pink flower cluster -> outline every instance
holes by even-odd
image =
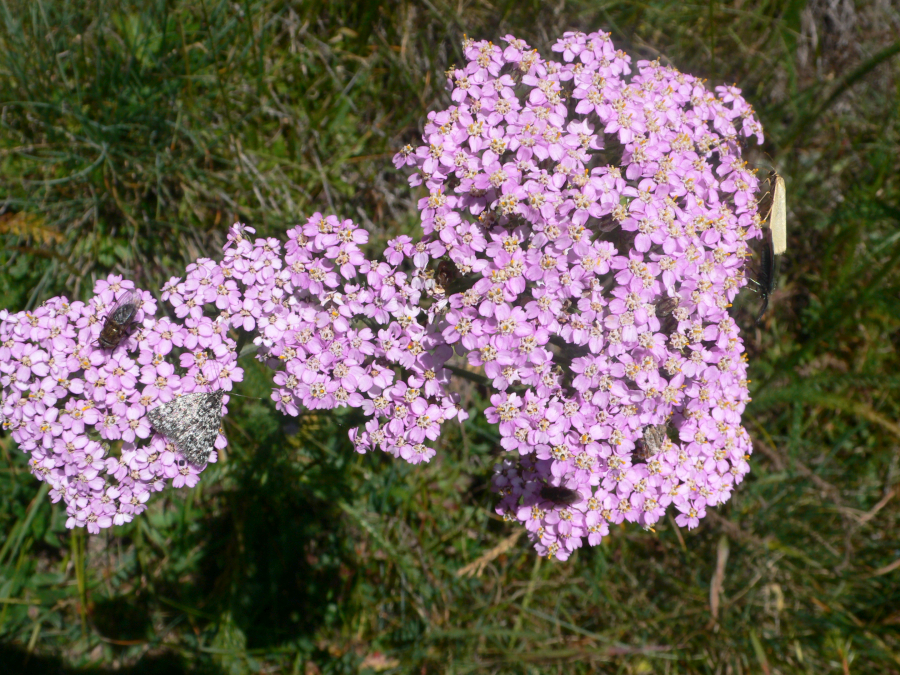
[[[232,325],[257,332],[258,357],[275,370],[272,398],[281,412],[296,417],[301,407],[312,410],[359,406],[370,419],[363,429],[350,432],[358,451],[363,452],[374,446],[414,464],[431,459],[435,451],[424,443],[437,439],[443,422],[453,418],[463,421],[467,414],[457,407],[458,395],[445,391],[450,373],[442,367],[452,353],[436,327],[425,324],[426,313],[419,307],[421,293],[399,267],[414,253],[414,247],[402,238],[389,244],[383,263],[368,262],[358,247],[368,240],[368,234],[352,222],[316,213],[305,225],[290,229],[284,252],[276,239],[250,241],[243,235],[253,229],[236,226],[230,235],[222,264],[210,267],[209,288],[228,278],[239,280],[245,287],[242,304],[236,300],[218,305],[231,315]],[[177,304],[189,300],[180,289],[170,299]]]
[[[398,266],[413,249],[393,241],[385,256],[395,264],[368,262],[358,248],[369,236],[350,221],[315,214],[305,225],[291,229],[285,251],[276,239],[247,239],[253,228],[236,225],[230,230],[221,263],[203,258],[188,266],[185,279],[173,278],[163,287],[161,297],[171,305],[174,318],[156,316],[156,300],[115,275],[96,284],[94,298],[87,304],[54,297],[33,312],[0,312],[0,421],[30,458],[31,473],[51,485],[51,499],[66,502],[69,527],[87,526],[90,532],[129,521],[144,509],[149,496],[167,485],[194,487],[203,469],[187,462],[168,439],[152,431],[147,412],[182,394],[231,388],[244,374],[237,365],[236,340],[227,334],[229,327],[255,332],[259,358],[275,369],[273,399],[281,412],[296,416],[301,408],[361,407],[371,421],[351,434],[360,453],[374,445],[413,464],[430,460],[435,451],[424,444],[437,438],[444,420],[467,418],[457,406],[458,395],[444,391],[450,375],[442,366],[452,352],[436,329],[421,325],[420,291],[413,287]],[[116,349],[103,350],[96,341],[111,310],[130,291],[138,308],[134,319],[138,327]],[[225,448],[226,440],[220,433],[215,448]]]
[[[596,545],[610,525],[630,521],[649,529],[674,504],[678,525],[694,527],[707,506],[723,503],[749,469],[750,438],[739,422],[748,397],[743,341],[727,311],[742,285],[749,240],[760,236],[755,176],[741,159],[739,136],[762,136],[759,124],[735,87],[718,87],[714,95],[697,79],[655,62],[641,61],[633,75],[629,56],[615,49],[607,34],[567,33],[553,48],[563,60],[545,60],[521,41],[507,36],[505,48],[486,41],[464,43],[467,65],[449,72],[452,106],[429,115],[422,147],[403,149],[394,164],[416,169],[409,182],[429,192],[420,202],[425,250],[435,257],[445,251],[459,275],[477,275],[477,283],[430,306],[431,320],[473,367],[482,367],[497,391],[485,415],[499,426],[503,448],[515,456],[498,467],[493,486],[502,496],[497,513],[525,524],[541,553],[564,559],[584,541]],[[554,503],[539,496],[544,485],[567,488],[580,496],[572,505]]]
[[[155,300],[141,291],[137,333],[110,353],[95,346],[104,315],[114,300],[132,285],[115,277],[98,284],[90,304],[53,299],[32,313],[0,314],[0,419],[31,458],[33,473],[51,484],[53,498],[66,500],[71,526],[87,524],[91,531],[130,519],[169,478],[175,486],[196,484],[198,471],[149,427],[145,412],[181,393],[230,387],[242,377],[229,327],[255,333],[256,355],[275,371],[272,397],[281,412],[296,416],[300,409],[360,408],[370,420],[350,434],[358,452],[377,448],[414,464],[430,459],[443,422],[467,417],[450,385],[454,353],[465,361],[455,367],[483,372],[494,392],[486,416],[498,427],[508,458],[497,466],[493,486],[501,496],[498,513],[527,527],[539,553],[565,559],[584,542],[596,546],[612,525],[628,521],[650,529],[672,505],[679,526],[695,527],[708,507],[724,502],[749,470],[750,438],[739,422],[748,398],[744,347],[727,309],[743,285],[750,240],[760,236],[756,178],[741,159],[740,137],[762,137],[761,127],[736,87],[707,90],[702,81],[655,62],[632,63],[604,34],[567,33],[554,47],[562,61],[545,60],[519,40],[508,36],[505,49],[488,42],[465,41],[467,64],[450,72],[451,107],[428,115],[423,147],[402,149],[394,164],[413,168],[410,185],[428,192],[420,201],[423,237],[392,239],[381,261],[368,261],[360,249],[369,236],[351,221],[318,214],[288,232],[288,240],[250,239],[253,229],[238,224],[231,229],[221,263],[202,258],[162,289],[175,318],[156,318]],[[113,453],[101,441],[122,441]]]
[[[22,450],[30,454],[30,470],[38,479],[49,483],[52,502],[64,501],[68,514],[67,527],[87,527],[92,534],[110,525],[127,523],[144,510],[151,494],[162,490],[169,480],[176,487],[196,485],[200,469],[186,462],[168,440],[152,431],[146,412],[180,394],[231,388],[231,380],[240,381],[243,372],[235,366],[234,342],[224,332],[225,325],[203,316],[190,317],[183,324],[156,317],[157,302],[149,292],[134,289],[133,283],[114,276],[96,283],[91,302],[70,302],[64,297],[50,299],[34,311],[13,314],[0,310],[0,421]],[[137,308],[135,319],[140,326],[114,350],[102,350],[97,341],[108,312],[130,290]],[[179,375],[170,359],[176,357],[183,373]],[[226,441],[220,433],[215,447],[225,447]]]

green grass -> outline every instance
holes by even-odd
[[[0,306],[19,311],[58,293],[85,298],[96,278],[115,270],[153,289],[200,255],[214,254],[235,218],[273,237],[318,209],[353,218],[373,232],[373,253],[390,236],[415,230],[415,194],[389,162],[392,152],[416,138],[426,112],[446,103],[442,72],[460,59],[461,35],[497,40],[510,31],[543,50],[564,30],[604,28],[635,59],[662,56],[682,70],[741,87],[762,118],[768,142],[747,157],[762,169],[774,162],[788,182],[790,243],[765,327],[753,327],[756,298],[740,299],[734,314],[745,330],[754,399],[743,418],[755,445],[751,477],[694,532],[681,532],[667,519],[653,534],[627,527],[562,564],[537,559],[523,536],[493,517],[489,483],[498,433],[475,414],[485,406],[484,392],[465,384],[461,393],[473,419],[444,433],[436,459],[424,468],[354,452],[345,438],[352,417],[314,414],[287,421],[262,401],[241,402],[228,418],[229,452],[194,491],[169,491],[138,521],[99,536],[65,530],[65,514],[25,469],[25,458],[8,437],[0,438],[0,671],[19,673],[350,673],[375,671],[413,673],[900,673],[900,567],[900,453],[900,227],[900,66],[897,19],[882,2],[851,3],[853,14],[827,13],[828,2],[664,2],[376,2],[7,0],[0,7]],[[250,364],[243,394],[266,396],[265,375]],[[483,556],[480,576],[458,573]]]

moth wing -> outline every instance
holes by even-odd
[[[148,416],[155,430],[168,438],[190,463],[197,465],[205,464],[214,447],[221,423],[223,391],[199,392],[182,395],[167,403],[148,411]]]
[[[197,400],[198,394],[179,395],[173,400],[148,411],[148,417],[154,429],[178,445],[178,439],[185,437],[189,429],[188,417]]]
[[[782,255],[786,250],[786,192],[785,181],[780,175],[776,175],[772,211],[769,224],[772,231],[773,246],[775,255]]]
[[[215,440],[218,434],[219,428],[218,424],[215,426],[197,427],[191,428],[183,438],[176,445],[187,461],[196,466],[201,466],[207,463],[209,456],[214,448]]]
[[[756,325],[761,325],[761,321],[767,310],[769,300],[768,295],[763,294],[762,299],[761,306],[756,319]]]
[[[204,394],[199,404],[196,414],[197,418],[196,422],[189,430],[187,436],[179,447],[188,462],[198,466],[206,464],[213,449],[221,425],[223,392],[221,390],[216,392]]]

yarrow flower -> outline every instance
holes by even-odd
[[[701,80],[648,60],[635,64],[601,32],[565,34],[553,48],[562,61],[544,59],[522,41],[507,35],[505,49],[486,41],[465,41],[466,64],[447,73],[453,106],[429,115],[421,147],[403,149],[394,164],[413,168],[410,186],[423,186],[430,195],[420,200],[425,249],[438,240],[456,274],[479,279],[445,298],[428,279],[431,271],[419,263],[413,280],[435,301],[426,311],[444,340],[475,365],[482,366],[497,390],[485,415],[499,426],[502,446],[516,457],[498,465],[493,488],[502,496],[497,512],[526,526],[540,553],[564,559],[583,544],[597,545],[612,524],[630,521],[650,529],[673,504],[679,526],[695,527],[707,508],[724,502],[749,469],[750,438],[739,422],[748,396],[743,344],[727,309],[745,282],[742,271],[749,240],[760,236],[756,178],[740,158],[740,136],[762,138],[762,128],[735,87],[707,90]],[[550,504],[539,497],[542,485],[566,487],[585,497],[573,505]]]
[[[143,511],[150,494],[161,491],[172,478],[176,487],[189,482],[178,478],[186,469],[195,484],[201,468],[185,468],[186,462],[164,437],[154,434],[146,414],[148,409],[198,387],[199,364],[194,362],[180,376],[167,358],[174,345],[193,344],[193,356],[207,354],[230,379],[241,379],[240,370],[234,367],[236,354],[220,347],[234,342],[215,334],[210,317],[200,317],[187,326],[156,318],[156,301],[145,291],[135,291],[133,284],[113,275],[96,283],[91,302],[70,302],[65,298],[52,298],[32,312],[0,312],[0,422],[22,449],[31,455],[29,468],[38,479],[49,483],[52,502],[64,501],[68,516],[67,527],[86,527],[93,533],[115,524],[124,524]],[[133,292],[137,330],[113,350],[102,350],[97,341],[106,314],[123,294]],[[225,438],[220,435],[216,448],[225,447]]]
[[[250,240],[242,235],[251,229],[233,230],[221,268],[248,288],[244,297],[251,299],[232,315],[232,325],[246,327],[246,316],[253,316],[259,332],[254,341],[259,349],[258,357],[277,370],[272,398],[278,410],[296,416],[300,409],[361,408],[371,421],[351,434],[358,452],[376,447],[413,463],[425,462],[435,453],[422,442],[437,439],[442,423],[453,418],[464,420],[467,414],[457,407],[458,397],[440,385],[450,380],[443,366],[453,352],[442,340],[438,325],[428,325],[428,314],[420,309],[421,290],[413,285],[401,266],[417,253],[406,236],[389,243],[383,263],[367,261],[358,246],[368,241],[368,234],[351,221],[316,213],[303,225],[290,229],[284,252],[276,240]],[[266,268],[279,272],[261,277],[254,270]],[[397,381],[397,371],[405,377]]]
[[[421,147],[406,146],[394,159],[394,166],[411,168],[410,186],[420,190],[421,239],[403,236],[390,240],[381,260],[367,260],[361,249],[369,234],[351,221],[317,213],[287,233],[287,241],[255,238],[253,229],[240,224],[231,227],[220,263],[202,257],[161,289],[172,315],[157,317],[155,299],[117,276],[98,283],[88,304],[55,298],[33,312],[0,313],[0,420],[31,459],[32,473],[51,484],[52,499],[66,501],[70,527],[85,525],[92,531],[131,520],[164,485],[194,487],[202,474],[148,423],[147,411],[184,393],[231,389],[242,377],[229,328],[253,332],[258,358],[274,370],[272,400],[282,413],[296,417],[301,409],[359,408],[369,420],[349,434],[358,452],[378,449],[414,464],[430,461],[444,422],[467,418],[451,385],[453,365],[481,369],[493,391],[485,417],[497,425],[507,458],[497,465],[492,487],[501,496],[496,512],[525,526],[539,553],[564,559],[585,543],[597,546],[613,525],[628,521],[649,529],[672,507],[678,526],[695,528],[708,507],[724,503],[749,470],[750,438],[740,422],[748,397],[743,341],[727,311],[742,286],[749,241],[760,236],[756,176],[741,159],[741,137],[763,139],[761,126],[734,86],[708,91],[701,80],[654,61],[633,62],[603,33],[566,33],[551,50],[562,60],[545,59],[522,41],[507,35],[504,46],[465,40],[466,64],[447,73],[452,106],[429,114]],[[136,332],[110,353],[95,345],[106,313],[126,291],[137,299]],[[554,503],[552,486],[568,497]]]

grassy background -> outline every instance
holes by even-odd
[[[15,673],[358,673],[900,673],[900,437],[900,183],[900,41],[900,14],[883,0],[647,2],[509,0],[396,2],[5,0],[0,7],[0,306],[20,311],[56,294],[85,297],[96,278],[115,270],[152,289],[201,254],[214,254],[235,218],[273,237],[318,209],[353,218],[373,233],[373,252],[390,236],[415,230],[415,197],[389,162],[395,149],[417,139],[426,111],[446,104],[442,71],[461,60],[461,35],[496,40],[510,31],[549,54],[548,45],[564,31],[605,29],[635,59],[662,56],[682,70],[741,87],[763,121],[768,143],[747,158],[758,167],[775,163],[787,179],[791,235],[770,314],[761,330],[753,326],[756,297],[735,307],[749,351],[754,399],[744,419],[756,445],[750,479],[694,532],[680,532],[669,519],[653,534],[624,528],[563,564],[538,559],[519,533],[493,518],[488,484],[499,436],[478,417],[444,434],[436,460],[418,469],[377,455],[358,457],[346,442],[347,415],[309,415],[287,422],[263,401],[242,402],[228,418],[229,452],[194,491],[170,491],[136,522],[95,537],[64,529],[65,515],[25,469],[25,459],[8,437],[0,437],[0,671]],[[250,365],[243,393],[265,395],[266,376]],[[484,391],[462,390],[471,412],[484,408]]]

